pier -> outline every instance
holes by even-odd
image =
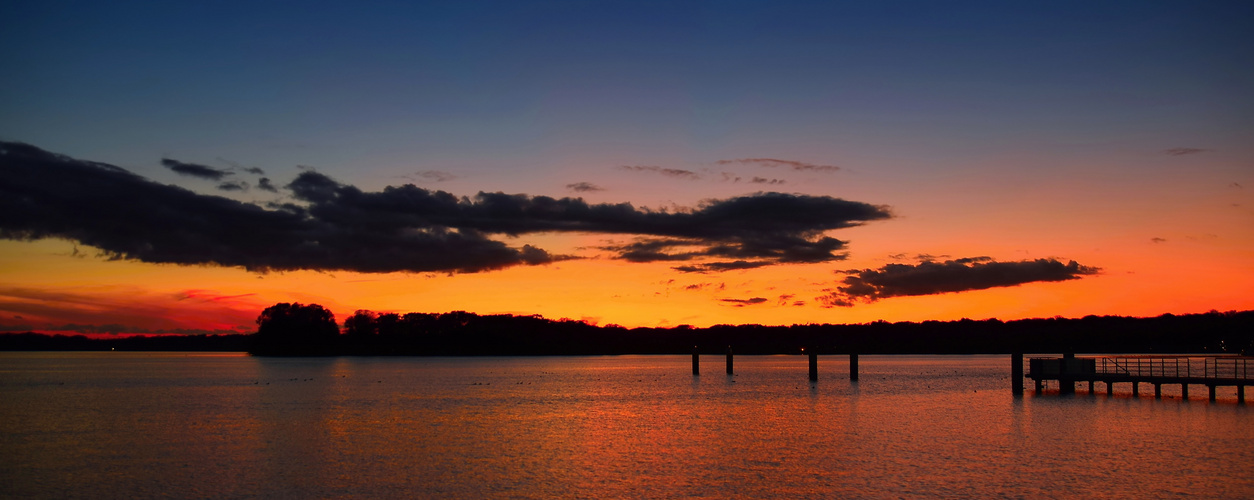
[[[1036,393],[1041,393],[1046,381],[1058,381],[1060,394],[1074,394],[1077,383],[1087,382],[1089,394],[1095,394],[1095,384],[1105,384],[1106,395],[1112,395],[1115,383],[1130,383],[1133,396],[1140,396],[1140,385],[1144,383],[1153,386],[1155,397],[1161,398],[1162,385],[1180,385],[1182,399],[1189,399],[1189,385],[1202,385],[1207,387],[1210,401],[1216,400],[1216,387],[1236,386],[1238,403],[1245,403],[1245,386],[1254,385],[1254,357],[1240,356],[1174,356],[1152,355],[1077,357],[1065,354],[1062,358],[1030,358],[1028,378],[1034,380]]]
[[[813,350],[808,352],[803,348],[802,350],[803,354],[808,354],[808,375],[811,382],[817,382],[818,378],[818,353]],[[858,354],[854,353],[849,353],[849,379],[854,382],[858,381],[859,377],[858,372]],[[693,376],[700,376],[700,350],[699,346],[693,346],[691,362]],[[734,359],[732,346],[728,345],[726,349],[726,375],[734,375]]]

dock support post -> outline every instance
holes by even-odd
[[[1189,389],[1188,391],[1189,384],[1183,382],[1181,390],[1181,394],[1182,400],[1188,400],[1189,396]]]
[[[1106,381],[1106,395],[1108,396],[1112,396],[1113,394],[1113,382],[1109,381]]]
[[[1075,353],[1064,353],[1063,358],[1060,363],[1059,372],[1059,394],[1075,394],[1075,379],[1070,376],[1073,372],[1072,368],[1074,364]]]
[[[849,354],[849,376],[851,381],[859,381],[858,354]]]
[[[1088,383],[1088,394],[1093,395],[1095,391],[1094,390],[1094,384],[1095,384],[1094,380],[1089,380]]]
[[[694,346],[692,356],[692,374],[697,377],[700,373],[699,364],[699,351],[697,346]]]
[[[1216,386],[1214,385],[1210,385],[1208,386],[1209,390],[1209,401],[1213,403],[1216,399]]]
[[[726,372],[729,376],[733,374],[733,353],[732,348],[730,345],[727,347],[726,358]]]
[[[1139,382],[1133,380],[1132,385],[1132,395],[1135,397],[1139,396]]]
[[[1161,383],[1153,383],[1154,387],[1155,399],[1161,399]]]
[[[1016,396],[1022,395],[1024,391],[1023,360],[1023,354],[1019,353],[1015,353],[1011,355],[1011,363],[1012,393]]]
[[[1245,385],[1237,385],[1237,395],[1238,401],[1237,399],[1238,404],[1245,404]]]
[[[818,380],[818,363],[817,352],[811,351],[808,356],[809,372],[809,380],[813,382]]]
[[[1034,378],[1035,386],[1035,392],[1036,394],[1040,394],[1042,392],[1043,388],[1043,384],[1042,379],[1038,378]]]

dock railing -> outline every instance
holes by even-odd
[[[1097,358],[1097,374],[1120,375],[1135,377],[1160,377],[1249,380],[1254,380],[1254,358],[1233,356],[1161,356],[1144,355],[1140,356],[1113,356]]]

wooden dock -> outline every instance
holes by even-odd
[[[1173,356],[1151,355],[1078,357],[1066,355],[1060,358],[1030,358],[1028,378],[1034,380],[1036,393],[1041,393],[1045,381],[1058,381],[1060,394],[1074,394],[1076,383],[1088,382],[1089,394],[1094,393],[1095,384],[1104,382],[1107,395],[1113,394],[1113,384],[1130,382],[1133,396],[1139,396],[1141,383],[1148,383],[1154,387],[1155,396],[1160,398],[1162,385],[1180,385],[1182,399],[1189,399],[1189,385],[1203,385],[1209,388],[1209,401],[1216,400],[1216,387],[1236,386],[1238,403],[1245,403],[1245,386],[1254,384],[1254,357],[1240,356]]]

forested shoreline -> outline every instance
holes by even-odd
[[[852,324],[811,324],[786,326],[726,325],[698,328],[683,325],[669,328],[626,328],[615,325],[598,326],[575,320],[551,320],[539,316],[481,315],[466,312],[389,314],[358,311],[339,324],[328,310],[315,304],[275,304],[258,316],[258,332],[250,335],[173,335],[91,339],[84,336],[46,335],[32,332],[0,334],[0,350],[240,351],[266,356],[311,355],[403,355],[426,356],[673,354],[725,352],[729,345],[739,354],[791,354],[805,349],[825,353],[909,354],[1054,353],[1184,353],[1233,354],[1254,352],[1254,310],[1150,317],[1092,316],[1077,319],[1045,318],[1002,321],[996,319]]]

